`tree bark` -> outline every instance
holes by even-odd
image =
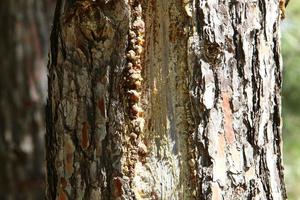
[[[57,4],[51,38],[51,55],[49,67],[49,95],[47,107],[47,199],[240,199],[286,199],[283,175],[281,144],[281,101],[280,96],[282,77],[282,68],[280,52],[280,14],[278,1],[255,0],[250,2],[238,1],[180,1],[172,0],[160,1],[150,0],[116,1],[112,0],[84,1],[59,0]]]
[[[0,1],[0,17],[2,21],[0,24],[0,87],[0,161],[1,165],[0,170],[0,199],[42,199],[44,196],[44,165],[45,155],[44,146],[45,125],[44,122],[44,110],[47,88],[46,63],[45,61],[48,49],[48,45],[49,19],[51,11],[49,3],[46,6],[45,1],[24,1],[10,0],[10,1]]]

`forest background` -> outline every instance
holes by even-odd
[[[300,61],[300,19],[300,1],[291,1],[287,8],[287,18],[282,23],[282,53],[284,66],[283,71],[284,76],[282,100],[283,104],[283,137],[284,143],[283,145],[284,155],[285,177],[289,200],[300,200],[300,194],[299,186],[300,176],[300,135],[300,86],[299,82],[300,78],[300,69],[299,65]]]

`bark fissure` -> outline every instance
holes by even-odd
[[[281,130],[280,107],[281,69],[278,31],[279,27],[279,10],[277,2],[262,0],[247,2],[183,0],[151,1],[134,0],[128,1],[79,1],[74,3],[64,0],[68,3],[66,8],[61,8],[62,15],[56,19],[60,33],[53,33],[58,46],[52,48],[57,61],[51,61],[50,74],[56,74],[58,80],[50,79],[51,90],[50,97],[52,106],[47,108],[57,112],[48,123],[54,124],[55,141],[57,146],[48,143],[53,150],[47,154],[54,154],[48,167],[56,167],[48,174],[55,173],[58,180],[48,197],[63,197],[83,199],[252,199],[285,199],[281,162]]]

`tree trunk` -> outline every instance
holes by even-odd
[[[221,199],[286,199],[283,175],[281,145],[281,101],[280,96],[282,76],[279,35],[280,14],[278,1],[273,0],[269,1],[263,0],[247,2],[241,1],[154,1],[132,0],[128,2],[108,0],[88,1],[59,0],[57,4],[51,38],[51,57],[49,67],[49,94],[47,110],[47,199]]]
[[[47,89],[46,62],[45,62],[48,46],[48,34],[50,27],[46,24],[49,24],[50,8],[50,4],[44,5],[45,1],[38,0],[34,1],[24,0],[20,1],[14,0],[0,2],[0,16],[1,20],[0,27],[0,90],[0,193],[0,199],[43,199],[44,195],[44,159],[45,161],[44,140],[45,129],[44,120],[44,108]]]

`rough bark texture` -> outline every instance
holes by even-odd
[[[45,129],[44,120],[44,108],[47,88],[46,71],[46,57],[48,49],[48,34],[50,27],[49,19],[50,17],[50,4],[44,5],[45,1],[13,0],[8,1],[0,1],[0,19],[1,17],[0,29],[0,105],[0,199],[42,199],[44,196],[44,159],[45,161],[44,140]]]
[[[280,21],[279,2],[275,0],[231,1],[187,1],[169,0],[163,1],[115,0],[82,1],[58,0],[51,39],[51,58],[49,66],[49,95],[47,111],[47,195],[48,199],[243,199],[286,199],[283,178],[283,171],[281,159],[281,106],[280,93],[282,80],[279,35],[279,25]]]

